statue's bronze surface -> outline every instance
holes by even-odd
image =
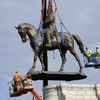
[[[53,26],[53,25],[55,18],[53,13],[51,9],[50,10],[50,14],[49,16],[49,12],[48,10],[48,15],[44,22],[43,23],[44,27],[45,25],[45,31],[47,32],[45,32],[47,40],[46,46],[50,47],[51,45],[50,33],[51,34],[53,39],[53,35],[52,34],[55,30]]]
[[[79,73],[80,72],[82,72],[83,67],[82,67],[79,57],[76,53],[74,49],[73,42],[71,36],[67,33],[63,32],[64,38],[64,47],[62,43],[61,32],[56,32],[59,39],[59,46],[58,45],[57,39],[54,32],[53,34],[52,32],[53,38],[51,38],[51,46],[45,46],[46,42],[45,33],[45,28],[43,31],[43,45],[41,49],[42,42],[41,44],[41,36],[39,36],[39,39],[36,47],[34,48],[35,43],[37,38],[38,32],[39,30],[37,29],[33,26],[27,23],[22,23],[24,24],[21,24],[17,27],[15,28],[18,29],[18,32],[21,37],[23,43],[24,42],[25,44],[26,40],[27,42],[26,35],[29,37],[31,46],[35,53],[34,56],[34,62],[32,68],[30,70],[32,71],[35,67],[37,58],[38,56],[42,65],[42,71],[44,71],[45,67],[43,62],[42,51],[45,50],[52,50],[59,49],[59,47],[60,45],[61,50],[65,51],[69,50],[71,53],[76,59],[77,60],[80,67]],[[81,52],[82,53],[86,56],[86,54],[84,50],[83,44],[81,40],[78,35],[73,34],[72,36],[76,41],[78,45]],[[59,71],[63,71],[63,68],[66,61],[65,52],[60,52],[61,57],[62,59],[62,63],[61,67]]]

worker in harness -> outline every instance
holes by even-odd
[[[23,88],[22,83],[22,78],[20,74],[19,74],[17,70],[16,73],[13,77],[14,83],[14,85],[18,86],[17,87],[17,92],[19,89],[19,84],[21,88]]]
[[[89,47],[86,47],[86,51],[85,51],[87,55],[88,62],[92,61],[91,60],[91,55],[92,51],[89,49],[87,48]]]
[[[49,9],[47,11],[48,12],[48,15],[46,19],[43,23],[44,26],[45,26],[45,30],[46,30],[46,38],[47,38],[47,44],[46,45],[47,47],[50,47],[51,46],[51,39],[50,36],[53,37],[52,33],[56,30],[54,29],[53,25],[55,18],[52,9],[50,8],[50,12]],[[52,36],[51,35],[52,35]]]

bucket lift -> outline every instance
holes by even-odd
[[[42,99],[36,91],[32,85],[32,82],[31,75],[22,75],[22,82],[23,88],[19,88],[19,90],[16,90],[15,85],[13,80],[8,83],[9,89],[9,90],[10,97],[16,97],[20,96],[24,94],[27,94],[28,92],[32,92],[31,93],[35,98],[37,100],[42,100]]]
[[[92,67],[98,68],[99,70],[100,66],[100,56],[99,56],[95,54],[91,54],[90,61],[88,63],[88,60],[84,55],[83,59],[84,57],[84,64],[85,68]]]

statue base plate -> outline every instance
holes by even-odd
[[[46,71],[30,71],[26,74],[31,74],[32,81],[33,80],[53,80],[64,81],[68,81],[79,80],[87,78],[87,76],[86,75],[82,73],[70,72],[60,72]]]

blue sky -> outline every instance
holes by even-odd
[[[41,0],[3,0],[1,1],[0,2],[0,91],[0,100],[23,100],[32,99],[32,97],[31,93],[29,93],[20,97],[14,98],[10,98],[9,95],[8,87],[7,83],[12,80],[13,75],[14,75],[16,70],[19,70],[20,74],[26,74],[32,66],[34,53],[31,48],[29,42],[29,41],[26,43],[22,43],[21,39],[15,27],[22,23],[27,23],[31,24],[37,28],[39,27],[39,25],[41,14]],[[81,39],[84,45],[85,48],[86,46],[92,50],[92,52],[95,52],[95,47],[98,46],[100,47],[100,1],[98,0],[56,0],[57,5],[60,16],[63,22],[71,34],[77,34]],[[77,81],[67,82],[65,83],[72,84],[99,84],[100,82],[99,75],[100,77],[100,70],[98,69],[90,68],[83,68],[83,73],[87,75],[87,79]],[[48,67],[49,71],[58,71],[60,68],[61,64],[61,60],[60,55],[58,50],[55,50],[55,59],[53,59],[53,51],[48,52]],[[79,67],[77,62],[73,56],[72,56],[68,51],[66,55],[67,61],[64,68],[64,72],[77,72],[79,71]],[[37,92],[42,96],[43,92],[42,94],[43,85],[42,81],[33,81],[33,85]],[[83,60],[83,56],[80,52],[76,43],[75,41],[75,50],[79,56],[82,64],[84,66]],[[41,69],[41,65],[38,59],[37,61],[35,71],[40,71]],[[55,84],[64,82],[66,81],[49,81],[49,85],[51,84]],[[60,31],[58,16],[56,14],[56,19],[58,30]]]

